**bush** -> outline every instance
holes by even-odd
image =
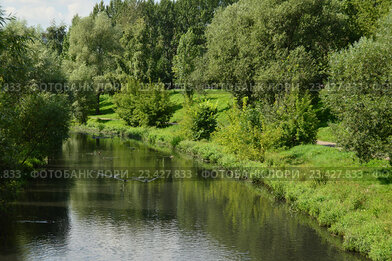
[[[218,114],[217,106],[212,104],[207,100],[194,104],[193,105],[191,101],[187,100],[185,102],[186,109],[186,113],[183,121],[182,122],[185,132],[185,136],[193,140],[209,139],[211,134],[216,130],[217,126],[217,112]]]
[[[315,110],[312,105],[312,101],[309,95],[300,96],[297,91],[293,91],[278,99],[272,106],[268,105],[263,108],[263,126],[264,132],[261,141],[266,149],[271,148],[277,148],[284,147],[289,148],[303,144],[314,143],[316,140],[319,121]]]
[[[229,123],[227,126],[223,126],[215,133],[214,138],[217,143],[224,146],[226,151],[230,153],[233,153],[245,159],[258,160],[263,160],[264,156],[264,150],[261,145],[262,129],[261,114],[254,108],[248,107],[246,98],[244,98],[242,108],[236,106],[237,102],[235,102],[229,114]]]
[[[222,127],[214,136],[216,141],[227,149],[229,153],[234,153],[244,158],[254,160],[264,160],[265,151],[269,149],[279,148],[283,147],[288,148],[301,144],[314,143],[316,139],[319,120],[317,118],[316,112],[311,103],[312,101],[309,95],[305,95],[301,98],[296,90],[280,98],[272,105],[268,105],[263,106],[259,104],[255,107],[248,107],[244,98],[242,109],[233,106],[229,115],[229,125]]]
[[[121,92],[115,95],[114,100],[116,107],[116,111],[121,118],[130,126],[149,126],[164,127],[168,123],[174,112],[174,107],[170,101],[169,93],[164,90],[163,84],[143,84],[134,79],[129,78],[123,88]]]

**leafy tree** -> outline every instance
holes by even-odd
[[[44,43],[41,37],[42,32],[35,28],[27,27],[26,23],[14,20],[5,25],[6,20],[0,11],[0,60],[2,65],[0,69],[0,85],[2,89],[0,93],[0,167],[19,167],[32,158],[43,159],[67,137],[69,122],[69,108],[66,96],[53,94],[34,88],[33,84],[53,82],[62,79],[60,67],[55,55]]]
[[[58,26],[53,22],[46,30],[46,31],[43,35],[47,45],[48,45],[50,49],[54,51],[59,55],[63,52],[63,44],[66,37],[67,32],[66,29],[67,29],[66,25],[62,25],[64,24]]]
[[[137,2],[135,0],[129,1],[115,0],[111,0],[108,5],[105,5],[104,1],[102,0],[98,3],[96,3],[91,14],[94,17],[103,12],[110,18],[113,25],[116,25],[119,21],[122,16],[125,15],[125,11],[126,11],[128,6]]]
[[[192,78],[192,74],[196,70],[197,62],[203,51],[201,42],[204,40],[200,38],[190,28],[186,34],[182,35],[177,49],[177,53],[174,58],[173,65],[173,71],[176,79],[176,83],[184,86],[187,92],[187,93],[192,92],[194,87],[193,85],[196,79]]]
[[[303,46],[301,46],[289,52],[287,49],[275,54],[277,59],[270,62],[268,67],[258,70],[256,78],[257,82],[253,91],[256,97],[260,97],[269,104],[273,104],[277,96],[284,94],[289,90],[298,90],[303,93],[314,86],[315,90],[318,86],[313,84],[318,82],[319,73],[316,62],[309,52],[307,52]]]
[[[202,39],[204,34],[204,30],[210,22],[217,7],[229,5],[233,1],[221,1],[215,0],[209,1],[191,0],[179,1],[163,0],[158,2],[150,1],[126,1],[121,9],[122,11],[117,20],[124,30],[124,34],[121,40],[122,45],[125,51],[123,56],[119,61],[121,70],[126,74],[131,75],[141,81],[146,83],[151,81],[156,82],[173,83],[174,74],[173,67],[173,59],[176,54],[180,39],[185,33],[192,28],[194,34],[196,34],[198,39]],[[97,7],[100,11],[103,8]],[[199,43],[203,47],[204,43]]]
[[[227,152],[235,154],[242,158],[247,159],[262,161],[264,160],[265,149],[263,146],[261,141],[263,132],[262,119],[260,111],[255,108],[253,108],[247,104],[248,100],[245,96],[241,102],[241,107],[235,106],[240,102],[234,101],[232,107],[229,112],[229,123],[224,126],[220,126],[217,131],[213,135],[213,140],[219,144],[224,146],[224,148]]]
[[[171,83],[173,78],[172,67],[172,61],[176,49],[172,43],[175,28],[174,27],[175,16],[174,11],[174,5],[172,1],[167,0],[161,1],[157,4],[150,0],[143,2],[136,8],[131,9],[131,15],[134,21],[123,26],[124,30],[124,34],[121,40],[122,45],[125,51],[123,59],[121,59],[121,68],[124,73],[131,75],[135,78],[145,83],[150,82],[156,82],[161,81],[165,83]]]
[[[34,65],[34,61],[32,59],[28,49],[32,43],[35,33],[34,29],[27,27],[26,23],[17,21],[12,18],[12,21],[0,29],[1,33],[0,46],[0,62],[2,66],[0,68],[0,75],[4,81],[4,87],[7,89],[21,91],[21,89],[25,87],[32,78],[30,74]]]
[[[312,72],[309,79],[301,79],[301,83],[307,83],[315,80],[320,84],[325,77],[325,70],[327,63],[327,56],[330,51],[346,46],[349,42],[347,22],[347,18],[340,10],[340,6],[331,0],[283,0],[243,0],[224,9],[218,11],[207,30],[207,48],[208,68],[207,80],[220,83],[229,84],[237,97],[249,96],[253,95],[252,85],[263,79],[272,66],[278,67],[281,59],[287,58],[292,52],[296,52],[295,56],[303,56],[299,61],[310,60],[315,66],[317,77]],[[286,73],[286,82],[294,84],[299,72],[306,72],[308,64],[301,62],[298,66],[307,66]],[[303,90],[310,87],[304,85]],[[301,78],[305,77],[306,73],[302,74]]]
[[[337,125],[333,126],[339,140],[339,143],[348,149],[355,151],[358,156],[363,160],[367,161],[374,157],[383,158],[387,156],[391,158],[392,150],[391,144],[392,138],[392,100],[391,98],[392,88],[390,84],[392,73],[392,49],[390,43],[392,36],[392,13],[380,22],[381,26],[376,35],[375,39],[369,38],[363,38],[346,50],[334,53],[330,59],[330,75],[328,87],[323,91],[323,97],[326,103],[341,122]]]
[[[178,30],[180,36],[185,33],[191,28],[204,28],[200,32],[199,37],[203,34],[206,27],[211,21],[215,14],[215,12],[219,7],[224,8],[238,1],[236,0],[211,0],[207,1],[197,0],[179,0],[175,2],[176,23],[176,27]]]
[[[344,11],[349,15],[350,19],[350,24],[353,28],[356,39],[362,36],[371,36],[375,34],[379,25],[378,21],[386,15],[387,15],[391,7],[392,2],[389,0],[339,0],[341,3]]]
[[[3,31],[4,37],[8,42],[0,55],[0,60],[4,66],[0,69],[0,73],[4,80],[4,90],[7,90],[19,93],[28,93],[34,86],[48,91],[59,92],[63,91],[63,86],[65,82],[65,76],[62,71],[60,58],[57,53],[47,45],[42,37],[42,33],[39,29],[27,26],[25,22],[15,20],[7,24]],[[21,95],[14,95],[15,98],[21,97]],[[59,83],[62,85],[55,85]]]
[[[70,30],[68,55],[70,59],[65,63],[65,67],[74,82],[82,83],[82,85],[90,84],[94,87],[96,99],[95,105],[96,107],[96,114],[99,114],[99,103],[100,95],[106,90],[103,88],[105,81],[105,75],[115,70],[116,64],[114,56],[119,52],[120,48],[119,44],[120,32],[118,27],[113,26],[106,14],[100,13],[95,17],[91,16],[83,18],[74,18],[72,26]],[[89,72],[82,75],[74,70],[80,70],[81,66],[84,68],[83,72]],[[83,99],[74,104],[80,104],[91,99]],[[81,80],[76,78],[77,74],[81,76]],[[83,115],[82,119],[86,119]],[[85,111],[83,108],[81,111]]]
[[[29,56],[32,62],[31,71],[29,74],[30,80],[29,84],[36,84],[41,89],[53,92],[64,92],[64,85],[66,81],[66,77],[62,69],[61,64],[61,58],[59,55],[58,51],[53,49],[50,45],[45,45],[44,41],[38,38],[39,34],[37,31],[36,35],[35,40],[29,44]]]
[[[18,146],[21,150],[19,157],[22,165],[28,159],[33,157],[34,158],[42,159],[60,148],[63,141],[68,137],[70,114],[67,97],[59,95],[44,93],[26,95],[20,105],[20,110],[17,123],[20,127],[20,135],[18,135],[17,140]]]

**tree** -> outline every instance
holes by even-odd
[[[240,98],[246,96],[253,98],[253,84],[260,82],[272,64],[279,67],[280,61],[288,58],[291,52],[303,47],[301,53],[302,59],[311,59],[317,73],[317,78],[312,72],[309,79],[305,79],[301,82],[306,83],[310,81],[321,83],[325,76],[324,71],[327,65],[327,56],[330,51],[346,46],[350,41],[347,23],[347,17],[340,10],[333,0],[265,0],[261,1],[253,0],[243,0],[224,9],[218,11],[207,30],[207,57],[208,61],[207,80],[220,83],[227,84],[233,89],[235,95]],[[293,75],[287,72],[285,82],[296,85],[295,80],[299,71],[295,70]],[[302,63],[297,66],[306,66],[306,63]],[[306,90],[310,86],[301,86]],[[306,67],[298,70],[306,71]]]
[[[207,100],[203,101],[201,100],[194,103],[189,99],[185,105],[186,112],[183,120],[181,124],[184,130],[185,136],[190,139],[195,140],[209,139],[211,135],[217,128],[217,118],[218,110],[216,104],[211,104],[211,102]]]
[[[116,64],[114,56],[119,53],[120,48],[119,44],[120,32],[118,27],[112,25],[110,20],[105,13],[99,13],[96,17],[92,16],[74,19],[73,24],[70,30],[69,45],[69,52],[68,50],[69,59],[66,63],[65,67],[73,81],[85,84],[89,83],[94,87],[96,99],[95,105],[96,107],[96,114],[99,114],[99,104],[100,96],[105,90],[105,75],[115,70]],[[87,78],[85,73],[80,79],[75,78],[79,74],[74,70],[78,70],[83,66],[87,67],[84,72],[88,71],[88,76],[92,78]],[[80,104],[80,100],[75,104]]]
[[[173,43],[173,39],[175,27],[174,20],[175,22],[174,3],[168,0],[164,0],[157,4],[152,1],[141,2],[137,7],[133,6],[129,11],[133,21],[127,24],[123,24],[124,34],[121,40],[122,45],[125,51],[123,59],[121,59],[121,68],[123,72],[145,83],[150,82],[158,82],[171,83],[173,78],[172,67],[172,61],[176,49]]]
[[[339,0],[345,13],[349,15],[350,19],[350,24],[353,28],[354,32],[354,36],[357,40],[362,36],[371,36],[375,34],[379,25],[379,20],[389,13],[392,2],[389,0]]]
[[[34,29],[27,27],[26,23],[12,19],[8,24],[0,29],[1,33],[0,44],[0,64],[2,65],[0,68],[0,76],[4,79],[4,88],[11,90],[16,89],[19,91],[29,83],[31,79],[30,75],[34,66],[34,62],[28,50],[31,44],[33,44],[32,40],[37,37]]]
[[[70,114],[67,97],[63,95],[58,95],[46,93],[40,93],[38,94],[26,95],[20,105],[20,110],[17,123],[20,127],[20,135],[18,135],[17,140],[18,146],[21,150],[19,157],[22,165],[28,159],[33,157],[34,158],[42,159],[60,148],[61,148],[62,142],[68,137]]]
[[[34,88],[34,84],[52,82],[59,79],[60,67],[53,52],[43,43],[40,31],[35,28],[27,27],[25,23],[14,20],[6,25],[2,12],[0,12],[0,60],[2,65],[0,69],[0,87],[2,87],[0,94],[0,167],[11,167],[18,168],[32,158],[43,159],[49,155],[67,137],[69,122],[69,107],[66,96],[49,93],[45,90]]]
[[[203,35],[204,31],[208,24],[210,24],[215,14],[215,11],[219,8],[224,8],[238,1],[236,0],[211,0],[207,1],[197,0],[179,0],[175,2],[176,26],[178,33],[177,37],[181,37],[181,35],[186,33],[190,28],[203,28],[199,36]]]
[[[67,29],[66,25],[63,24],[58,26],[53,21],[51,25],[51,26],[46,29],[46,31],[43,35],[44,38],[49,48],[54,51],[59,55],[63,52],[63,44],[67,33],[66,29]]]
[[[347,49],[333,54],[330,59],[330,77],[327,87],[323,92],[324,101],[341,122],[333,127],[339,139],[340,144],[350,150],[354,150],[360,159],[367,161],[375,157],[379,158],[392,157],[392,101],[391,97],[392,89],[390,84],[392,75],[392,49],[390,43],[392,36],[392,12],[386,18],[380,21],[381,26],[376,35],[375,39],[365,37]]]
[[[195,82],[192,78],[192,73],[196,70],[197,60],[203,53],[202,47],[202,43],[203,39],[200,39],[193,31],[193,29],[189,29],[187,33],[182,36],[179,43],[176,56],[174,57],[173,66],[173,71],[176,79],[176,83],[184,86],[188,94],[193,91],[194,86],[190,86]]]

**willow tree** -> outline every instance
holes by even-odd
[[[390,42],[392,38],[392,11],[387,17],[379,22],[380,26],[375,36],[371,38],[363,38],[346,50],[334,53],[330,58],[329,83],[323,93],[324,99],[331,109],[337,116],[340,121],[338,125],[333,125],[333,129],[336,133],[340,144],[346,148],[355,152],[360,159],[367,161],[373,158],[390,158],[392,163],[392,101],[391,97],[392,91],[391,83],[392,73],[392,48]]]
[[[347,16],[340,10],[340,6],[333,0],[242,0],[217,12],[206,32],[207,41],[208,75],[208,80],[233,85],[234,94],[240,97],[255,95],[254,90],[250,87],[256,83],[277,84],[285,83],[292,84],[300,84],[303,89],[311,87],[308,83],[321,83],[325,76],[324,71],[327,65],[327,57],[330,51],[346,46],[350,41],[348,37]],[[280,73],[271,74],[270,67],[279,68],[286,68],[280,70],[286,73],[283,80]],[[277,88],[267,88],[272,96],[276,94]],[[264,89],[256,98],[263,99],[266,94]]]
[[[59,64],[53,51],[45,45],[41,37],[41,32],[35,28],[29,27],[25,23],[14,20],[10,22],[5,19],[3,14],[0,10],[0,65],[0,89],[0,169],[4,167],[11,168],[17,168],[33,158],[41,160],[50,155],[53,150],[59,147],[68,134],[69,118],[69,108],[66,96],[51,93],[47,90],[36,88],[37,84],[48,83],[63,80]]]
[[[100,95],[104,92],[104,88],[107,74],[115,70],[116,64],[114,56],[118,53],[120,48],[119,44],[119,40],[121,33],[118,27],[112,25],[111,21],[105,13],[100,13],[95,16],[90,16],[83,18],[75,18],[71,27],[69,39],[68,61],[65,62],[65,66],[68,72],[70,79],[75,83],[91,86],[94,92],[91,92],[89,88],[83,92],[83,95],[75,97],[76,101],[75,105],[82,105],[90,108],[95,105],[96,113],[99,114],[99,105]],[[83,102],[91,102],[91,98],[86,98],[94,94],[96,98],[95,104],[84,105]],[[84,114],[82,120],[86,119]],[[80,68],[83,68],[82,73]]]

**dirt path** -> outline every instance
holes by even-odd
[[[336,147],[337,145],[336,143],[323,141],[318,140],[317,142],[317,146],[318,145],[329,147]]]

